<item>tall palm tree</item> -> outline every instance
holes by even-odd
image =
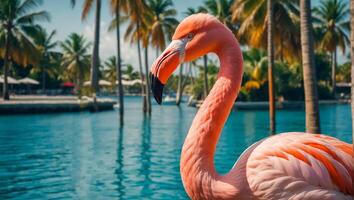
[[[37,30],[33,36],[32,35],[34,43],[39,51],[41,57],[39,63],[32,68],[31,72],[35,72],[37,71],[41,73],[42,82],[42,90],[45,94],[46,86],[46,75],[50,75],[53,74],[53,58],[61,54],[59,52],[55,51],[55,49],[58,43],[56,41],[52,41],[54,36],[56,35],[56,30],[51,31],[48,35],[48,33],[45,29],[39,26],[38,26]]]
[[[351,84],[352,82],[351,91],[351,97],[352,123],[352,141],[354,141],[354,4],[354,0],[350,0],[350,20],[351,36],[350,41],[351,39]],[[353,143],[353,150],[354,148],[354,142]]]
[[[305,96],[306,118],[306,131],[310,133],[320,133],[320,124],[319,113],[318,100],[316,74],[315,64],[314,57],[314,48],[312,35],[311,4],[310,0],[300,0],[300,11],[301,33],[301,44],[302,56],[303,72]]]
[[[143,26],[146,26],[146,20],[149,20],[149,13],[148,7],[144,0],[136,0],[134,1],[130,1],[128,5],[128,11],[127,15],[129,16],[130,20],[130,22],[126,30],[125,36],[124,37],[126,41],[130,41],[132,43],[136,43],[137,45],[138,55],[139,67],[140,77],[143,83],[145,79],[142,66],[141,49],[140,41],[141,42],[142,41],[142,37],[144,29]],[[148,101],[146,93],[147,93],[146,87],[142,84],[141,87],[143,102],[143,110],[144,112],[148,112]]]
[[[274,134],[276,129],[275,124],[275,119],[276,121],[275,114],[276,116],[275,109],[275,102],[274,81],[273,71],[274,65],[274,43],[273,41],[274,29],[273,2],[274,4],[273,0],[267,0],[267,11],[268,15],[267,22],[267,43],[268,63],[268,81],[269,109],[270,129],[270,134]]]
[[[122,82],[122,72],[121,57],[120,38],[120,34],[121,10],[127,12],[127,5],[128,5],[126,0],[111,0],[111,9],[115,16],[115,19],[112,21],[115,22],[113,27],[117,28],[116,29],[117,50],[117,55],[116,70],[118,82],[117,92],[119,104],[119,108],[120,124],[123,125],[124,123],[124,92]]]
[[[146,104],[146,108],[145,112],[146,112],[151,115],[151,96],[149,82],[149,75],[148,71],[149,67],[148,54],[149,45],[151,37],[151,33],[152,25],[151,27],[152,21],[152,13],[148,10],[146,10],[144,16],[145,14],[145,19],[141,25],[140,33],[142,45],[144,51],[145,71],[144,82],[143,82],[145,86]]]
[[[91,86],[94,91],[96,94],[99,90],[99,83],[98,85],[99,77],[99,67],[100,63],[99,58],[99,53],[100,33],[101,9],[101,0],[85,0],[83,4],[83,8],[81,16],[82,20],[86,20],[89,14],[93,9],[93,5],[95,2],[95,25],[93,49],[91,63],[91,74],[90,76]],[[74,6],[76,2],[76,0],[71,0],[71,4]]]
[[[65,78],[74,82],[79,96],[81,96],[81,90],[84,78],[89,72],[90,55],[88,53],[88,48],[90,48],[91,44],[87,42],[83,36],[76,33],[71,33],[67,39],[60,45],[63,50],[63,55],[61,65],[61,67],[65,68]]]
[[[8,79],[7,81],[9,66],[10,62],[15,62],[19,64],[26,65],[30,63],[37,63],[39,59],[39,55],[32,41],[28,36],[29,34],[34,32],[36,28],[36,22],[45,21],[49,21],[50,19],[49,14],[44,11],[39,11],[31,12],[31,10],[41,5],[42,1],[38,0],[0,0],[0,57],[4,59],[3,75],[4,73],[3,96],[4,101],[9,99],[8,84]]]
[[[289,0],[273,0],[274,37],[273,37],[275,47],[274,50],[277,57],[281,59],[285,58],[291,60],[300,58],[300,39],[299,14],[297,1]],[[267,9],[267,0],[244,0],[240,1],[234,1],[234,2],[231,8],[232,12],[232,20],[239,25],[237,32],[237,36],[240,42],[252,47],[267,49],[267,18],[268,14]]]
[[[346,45],[349,44],[349,38],[347,34],[349,27],[349,22],[347,18],[347,14],[349,13],[346,3],[344,1],[332,0],[325,0],[321,2],[319,7],[314,8],[313,12],[317,17],[318,21],[317,26],[318,26],[321,38],[319,44],[320,49],[327,51],[331,53],[332,63],[332,88],[333,96],[335,97],[336,74],[337,62],[337,46],[341,49],[344,55],[345,51]]]

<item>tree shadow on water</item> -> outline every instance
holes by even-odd
[[[148,116],[144,116],[142,123],[141,147],[140,159],[141,163],[141,167],[139,170],[139,176],[142,177],[143,181],[142,185],[143,187],[141,191],[141,195],[147,198],[149,198],[153,195],[152,191],[150,187],[152,183],[152,181],[150,177],[151,175],[151,118]]]
[[[123,165],[124,167],[124,156],[123,152],[124,148],[123,144],[124,134],[124,130],[122,126],[121,125],[118,129],[117,150],[117,160],[116,158],[117,167],[115,171],[115,173],[117,177],[117,179],[115,183],[117,187],[118,195],[119,199],[124,199],[125,193],[125,187],[123,183],[125,177],[124,174]]]

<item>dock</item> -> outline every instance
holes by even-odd
[[[0,100],[0,114],[20,114],[29,113],[46,113],[69,112],[92,111],[96,111],[113,110],[114,106],[117,102],[111,99],[105,98],[97,98],[96,106],[91,98],[85,98],[79,99],[74,96],[13,96],[7,101]]]

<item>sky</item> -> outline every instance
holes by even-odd
[[[83,0],[77,0],[76,5],[72,10],[70,0],[44,0],[42,6],[37,10],[45,10],[49,12],[51,16],[51,21],[48,23],[40,23],[49,31],[56,30],[57,33],[55,39],[61,41],[65,40],[71,32],[76,32],[82,34],[86,37],[88,41],[93,41],[94,33],[94,10],[85,21],[81,21],[81,13]],[[107,28],[112,18],[108,4],[108,0],[102,0],[101,23],[100,48],[100,57],[102,61],[111,56],[116,55],[116,37],[115,32],[108,32]],[[122,58],[125,63],[134,65],[132,66],[137,69],[137,61],[136,57],[137,53],[136,45],[132,45],[126,42],[121,38]],[[196,7],[202,4],[203,0],[177,0],[173,2],[178,13],[177,20],[182,20],[184,16],[183,12],[187,10],[188,7]],[[149,58],[150,66],[157,53],[151,48]],[[123,25],[121,29],[121,35],[123,35],[125,31],[126,25]]]
[[[56,40],[62,41],[66,39],[70,33],[74,32],[82,34],[86,37],[88,41],[93,41],[94,31],[94,10],[85,21],[81,21],[81,13],[83,0],[77,0],[75,8],[71,8],[70,0],[44,0],[42,6],[37,10],[45,10],[49,12],[51,16],[51,21],[48,23],[41,23],[49,32],[53,30],[57,30]],[[112,19],[112,15],[108,6],[108,0],[102,0],[101,23],[100,48],[100,57],[102,61],[111,56],[116,55],[116,39],[115,32],[108,32],[107,29],[108,25]],[[132,64],[134,68],[137,68],[137,50],[135,45],[132,45],[126,42],[121,38],[122,58],[125,64]],[[180,20],[184,18],[184,12],[190,7],[195,8],[203,4],[203,0],[173,0],[174,6],[178,12],[177,19]],[[150,50],[149,61],[151,66],[156,54],[154,50]],[[126,25],[123,25],[121,29],[121,36],[125,31]],[[317,6],[319,1],[320,0],[313,0],[313,6]],[[343,56],[340,55],[339,62],[344,61]]]

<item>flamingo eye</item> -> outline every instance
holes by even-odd
[[[188,33],[187,37],[190,41],[194,36],[194,34],[192,33]]]

